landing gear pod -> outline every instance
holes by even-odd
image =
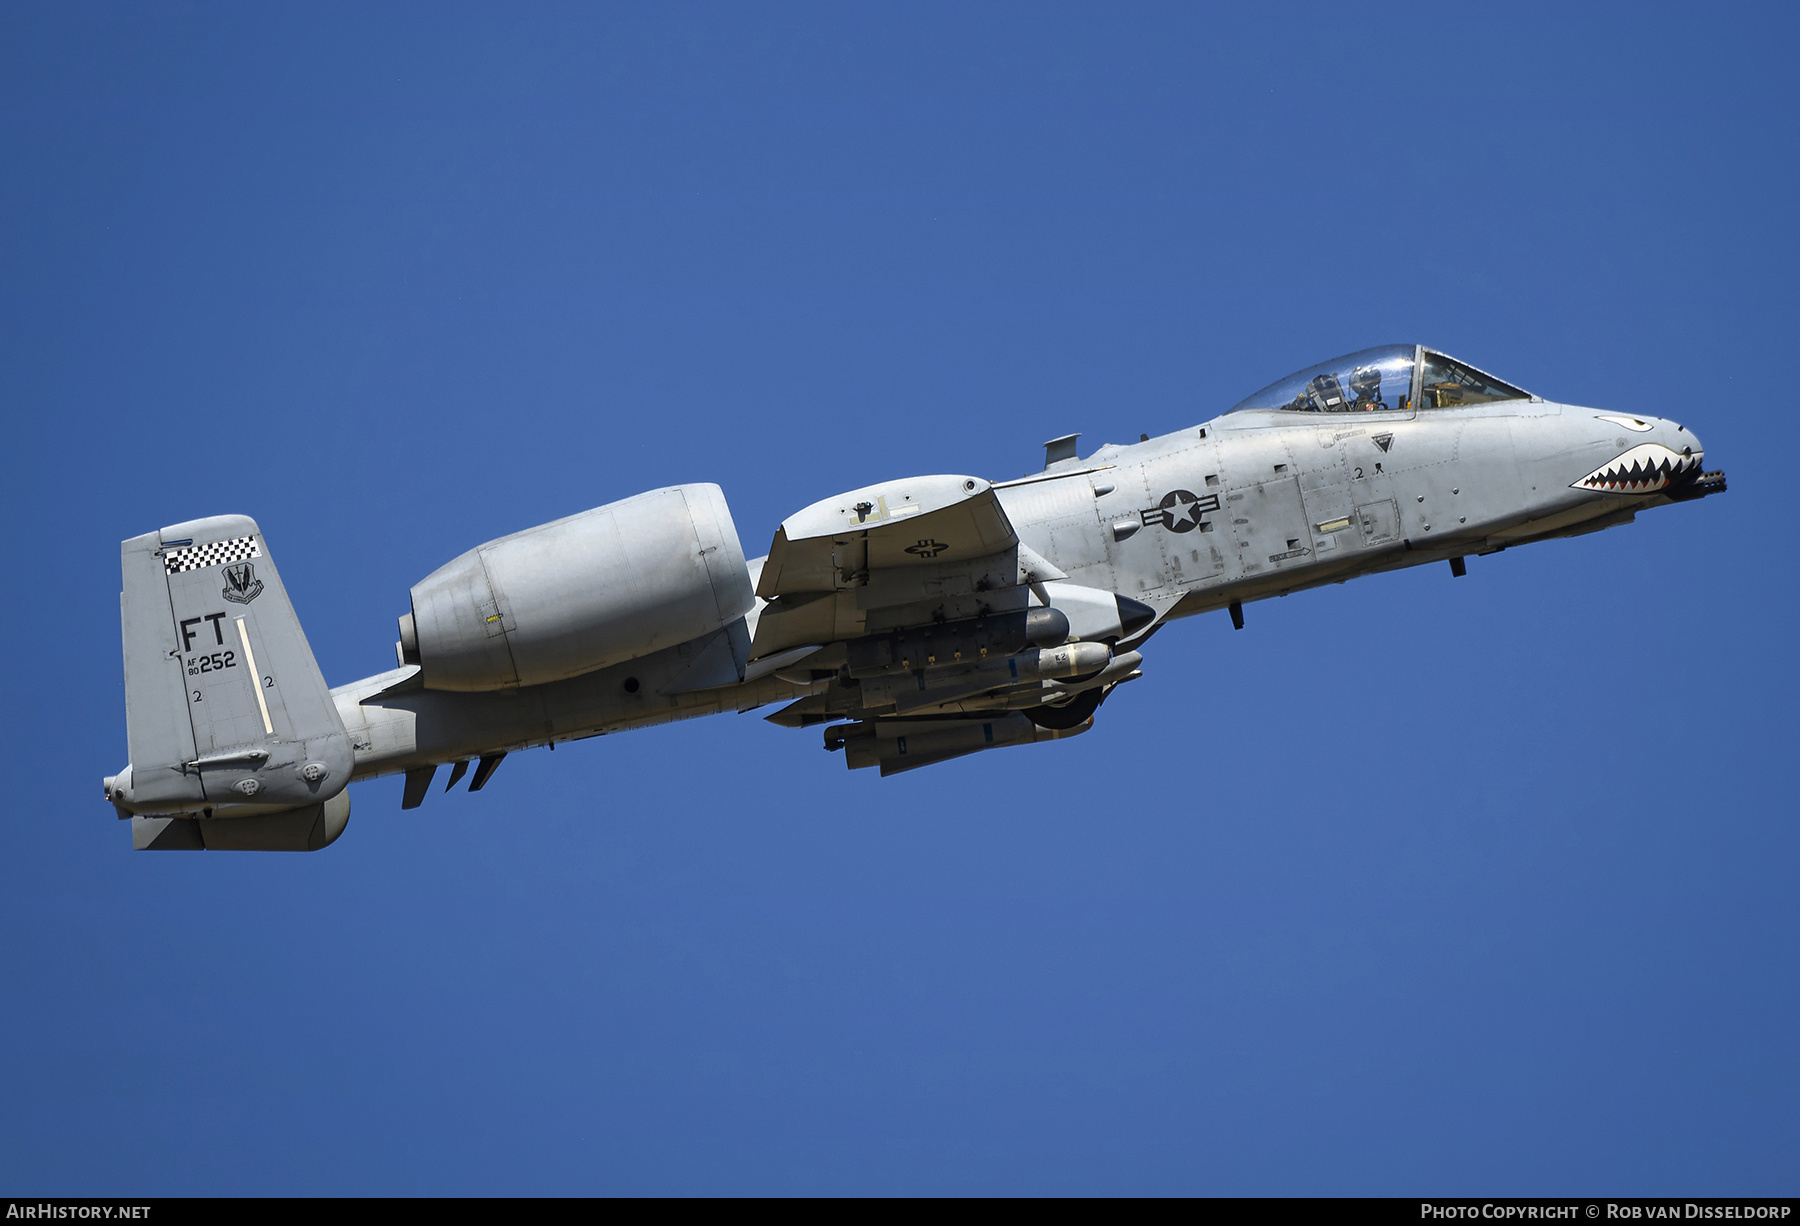
[[[751,581],[730,512],[719,486],[701,483],[653,491],[492,541],[453,560],[411,589],[412,612],[400,619],[400,658],[421,665],[425,688],[454,691],[489,691],[536,685],[584,674],[710,634],[743,616],[754,604]]]

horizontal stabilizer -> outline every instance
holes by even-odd
[[[334,842],[347,826],[351,803],[347,792],[342,792],[325,802],[281,813],[229,818],[134,817],[132,821],[134,849],[141,850],[316,851]]]

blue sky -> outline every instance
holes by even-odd
[[[1792,796],[1795,546],[1786,531],[1796,320],[1796,12],[1789,6],[1066,6],[1040,5],[240,6],[11,4],[0,18],[0,394],[15,649],[0,657],[13,776],[0,896],[0,1182],[15,1193],[938,1193],[1785,1194],[1800,1191],[1800,844]],[[1171,626],[1088,735],[879,779],[820,752],[817,736],[734,715],[512,756],[487,787],[400,812],[398,779],[358,785],[345,838],[317,856],[134,855],[98,784],[126,761],[116,610],[118,540],[201,514],[256,516],[332,684],[384,669],[411,583],[479,541],[665,483],[719,481],[752,556],[789,512],[845,488],[924,471],[1011,477],[1041,464],[1041,440],[1080,429],[1085,448],[1199,422],[1288,371],[1354,348],[1416,338],[1556,400],[1675,417],[1697,432],[1732,491],[1598,535],[1303,594]]]

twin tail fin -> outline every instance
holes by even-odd
[[[354,765],[350,742],[258,525],[246,516],[217,516],[180,524],[122,542],[121,610],[130,766],[106,781],[106,794],[122,817],[131,817],[138,848],[313,850],[337,838],[348,818],[347,786]]]

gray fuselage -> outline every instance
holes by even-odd
[[[1658,490],[1620,492],[1581,483],[1624,454],[1649,443],[1699,465],[1700,442],[1677,423],[1531,398],[1437,408],[1324,413],[1257,409],[1232,412],[1199,426],[1130,445],[1107,445],[1083,459],[1067,458],[1022,481],[997,483],[996,493],[1021,542],[1081,585],[1124,595],[1155,609],[1157,622],[1119,647],[1137,646],[1165,621],[1372,573],[1628,523],[1637,511],[1674,500]],[[690,680],[706,644],[696,641],[562,681],[482,694],[420,689],[401,668],[332,691],[354,749],[358,779],[796,698],[809,692],[806,679],[750,668],[743,683],[695,689]]]

